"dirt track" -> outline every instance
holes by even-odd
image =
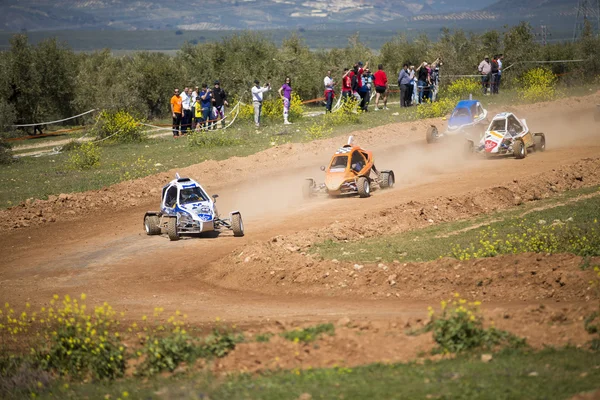
[[[227,321],[268,328],[275,319],[289,324],[336,320],[344,316],[387,326],[424,317],[427,305],[435,305],[450,292],[470,287],[463,281],[449,278],[456,264],[398,265],[400,277],[414,269],[418,276],[409,285],[400,278],[394,290],[387,290],[387,273],[367,272],[342,291],[337,281],[331,284],[317,277],[325,271],[335,274],[336,266],[300,254],[302,247],[326,238],[349,239],[386,234],[435,223],[505,208],[519,202],[535,200],[555,192],[600,183],[600,127],[592,120],[599,93],[587,97],[521,107],[516,112],[533,130],[546,132],[548,148],[545,153],[533,153],[523,160],[463,158],[459,148],[442,145],[426,146],[423,133],[429,121],[390,125],[352,133],[358,143],[374,151],[377,167],[396,171],[398,185],[389,192],[375,192],[371,198],[326,199],[303,202],[299,185],[305,176],[322,176],[318,168],[346,138],[279,146],[249,157],[201,163],[178,171],[200,180],[211,193],[219,193],[219,208],[222,213],[238,208],[245,217],[246,237],[239,239],[225,233],[217,238],[192,238],[171,243],[166,237],[147,237],[141,224],[144,211],[158,207],[160,186],[172,178],[172,174],[162,174],[92,192],[62,196],[0,211],[1,252],[0,283],[1,298],[14,304],[43,302],[53,294],[86,293],[93,301],[109,303],[134,315],[149,312],[155,307],[186,312],[194,322],[206,323],[218,316]],[[491,316],[511,310],[522,316],[542,302],[550,304],[546,312],[554,313],[552,304],[560,300],[575,313],[565,331],[568,339],[580,343],[583,337],[578,319],[590,305],[584,293],[590,277],[578,271],[576,258],[556,255],[547,260],[524,254],[520,264],[541,270],[540,276],[556,279],[547,269],[559,264],[569,284],[545,289],[530,278],[518,279],[519,270],[507,283],[490,290],[488,310]],[[538,333],[523,324],[524,316],[504,323],[550,342],[561,343],[565,337]],[[484,265],[501,270],[514,261],[500,259],[463,266],[474,275]],[[408,353],[399,353],[389,359],[405,359]],[[467,295],[481,298],[482,292]],[[528,284],[540,287],[529,291]]]

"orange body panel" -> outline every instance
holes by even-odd
[[[328,193],[333,195],[346,193],[344,184],[354,184],[356,180],[359,176],[368,176],[373,166],[373,158],[372,153],[357,146],[352,146],[346,145],[333,155],[326,170],[325,184],[327,188]],[[353,163],[353,160],[360,163]],[[361,170],[356,170],[359,166]]]

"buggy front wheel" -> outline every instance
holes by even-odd
[[[231,226],[235,237],[239,237],[244,236],[244,228],[242,219],[241,214],[237,213],[231,216]]]
[[[369,181],[366,177],[363,176],[359,177],[356,183],[358,193],[361,198],[365,198],[370,196],[370,183]]]
[[[171,241],[176,241],[180,239],[180,237],[179,233],[177,229],[177,219],[176,217],[172,217],[167,219],[167,232],[168,236]]]
[[[435,142],[439,139],[439,135],[437,127],[436,127],[432,125],[427,129],[426,136],[426,140],[428,144],[434,143]]]
[[[521,140],[516,140],[513,145],[513,151],[516,159],[521,159],[525,158],[527,154],[527,150],[523,141]]]

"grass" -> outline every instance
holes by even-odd
[[[107,383],[72,384],[66,388],[64,383],[57,383],[37,397],[43,399],[57,398],[68,399],[92,398],[197,399],[205,398],[222,399],[296,399],[304,393],[311,394],[313,399],[368,399],[389,399],[393,398],[420,399],[430,398],[449,399],[513,399],[517,398],[538,399],[567,399],[575,394],[600,388],[600,354],[569,347],[560,349],[548,348],[538,352],[522,350],[507,350],[493,355],[492,361],[485,363],[480,361],[479,352],[437,362],[398,364],[375,364],[350,368],[315,369],[271,372],[254,376],[242,374],[218,377],[205,373],[169,378],[159,377],[145,381],[130,379]]]
[[[66,153],[36,157],[23,157],[17,162],[10,165],[0,165],[0,209],[13,206],[29,198],[45,199],[50,195],[54,195],[98,189],[129,179],[145,176],[175,168],[180,168],[208,160],[222,160],[235,156],[243,157],[279,144],[310,141],[307,133],[311,128],[323,121],[324,116],[306,117],[296,121],[290,126],[283,126],[280,120],[266,121],[258,132],[251,123],[238,122],[224,133],[237,140],[237,145],[211,148],[189,147],[185,138],[174,141],[171,137],[151,139],[143,143],[115,144],[102,146],[100,167],[84,171],[68,169],[68,161],[70,154]],[[416,120],[416,108],[402,109],[396,104],[389,111],[371,112],[361,114],[359,124],[342,124],[323,131],[322,138],[344,136],[354,130],[362,130],[387,124]],[[516,95],[513,91],[505,90],[498,96],[480,96],[483,104],[489,106],[514,103]],[[27,142],[27,144],[47,144],[46,150],[51,149],[56,141],[69,137],[78,137],[84,134],[81,130],[72,135],[42,138]],[[569,93],[574,96],[589,94],[588,88],[572,88]],[[323,111],[322,107],[307,107],[307,111]],[[393,93],[390,97],[390,102],[397,100],[399,94]],[[25,145],[24,141],[13,142],[14,146]],[[32,150],[17,149],[15,153],[28,152]],[[163,120],[155,123],[167,123],[171,121]],[[126,174],[133,169],[133,173]],[[371,109],[375,108],[372,102]]]
[[[379,258],[383,261],[429,261],[451,254],[455,246],[467,247],[474,243],[478,243],[480,232],[486,228],[493,228],[499,237],[517,231],[516,223],[526,226],[538,225],[541,219],[552,225],[554,220],[564,221],[571,218],[576,225],[590,225],[597,218],[600,207],[600,195],[577,200],[577,196],[598,193],[600,187],[596,186],[565,193],[554,198],[543,200],[500,212],[480,216],[475,218],[436,225],[395,235],[383,236],[351,242],[337,242],[329,240],[315,245],[313,251],[328,259],[337,259],[341,261],[366,262],[376,262]],[[574,201],[563,206],[562,202]],[[548,207],[538,211],[534,209]]]

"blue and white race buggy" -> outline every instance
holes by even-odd
[[[204,232],[219,231],[222,227],[233,231],[234,236],[244,236],[244,230],[242,218],[239,211],[232,211],[229,218],[220,218],[215,204],[218,195],[209,196],[199,183],[189,178],[182,178],[176,173],[176,178],[162,188],[161,212],[147,211],[144,218],[144,227],[148,235],[158,235],[165,232],[171,241],[179,240],[181,234],[198,234]]]
[[[489,122],[487,119],[487,110],[484,109],[479,101],[475,100],[461,100],[456,105],[448,120],[447,127],[444,133],[440,133],[435,125],[431,125],[428,129],[426,135],[427,143],[434,143],[443,137],[456,135],[460,133],[465,134],[476,134],[477,138],[482,133]]]

